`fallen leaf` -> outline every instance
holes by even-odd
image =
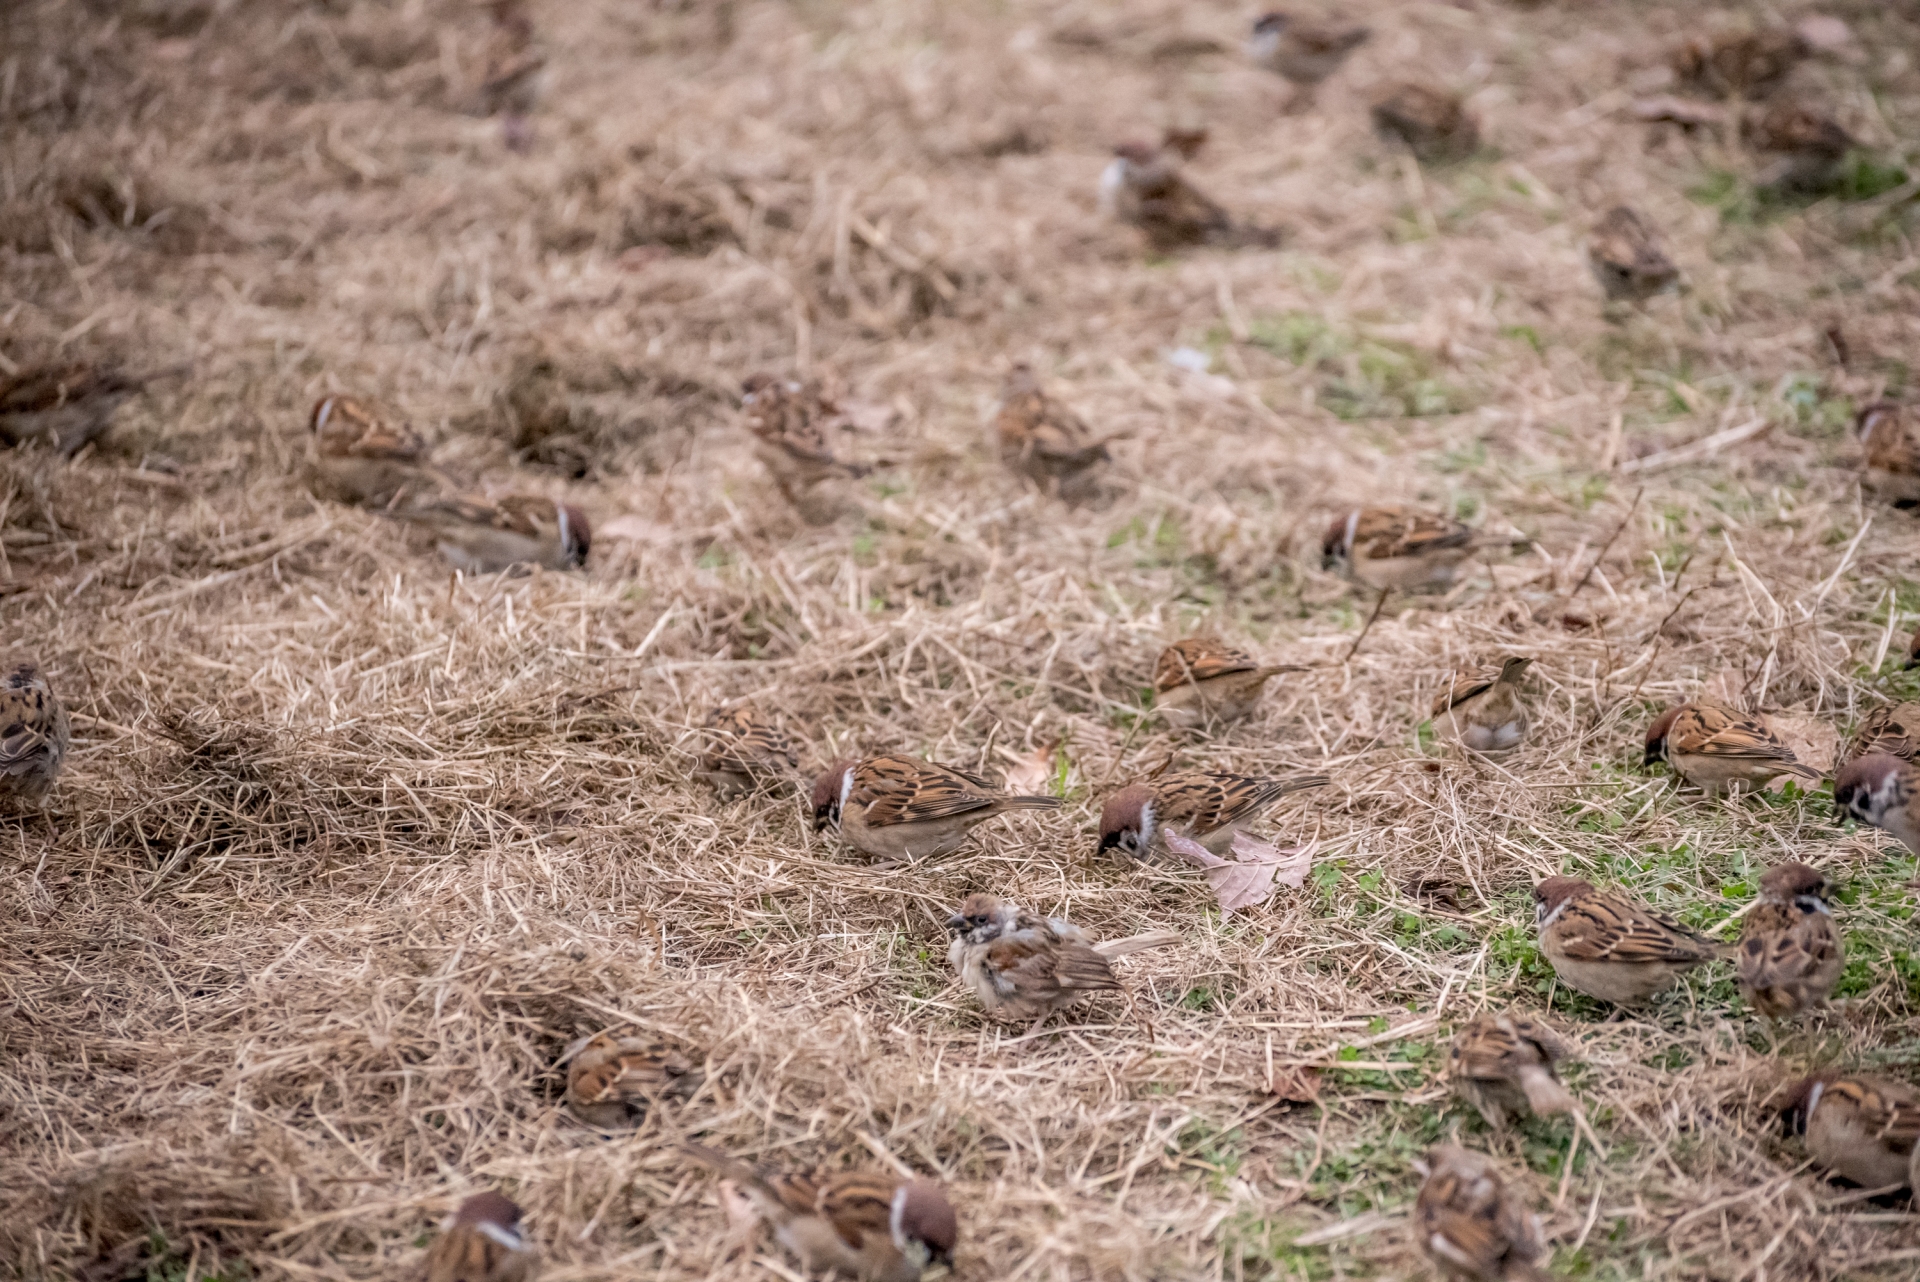
[[[1276,1068],[1267,1085],[1268,1093],[1286,1101],[1305,1104],[1317,1102],[1320,1091],[1320,1071],[1314,1068],[1302,1066]]]
[[[1054,777],[1055,755],[1059,747],[1059,740],[1048,740],[1029,754],[1023,755],[1014,754],[1011,749],[1004,749],[1014,763],[1005,774],[1005,787],[1008,792],[1018,795],[1037,795],[1048,794],[1048,786]]]
[[[732,1179],[723,1179],[717,1183],[718,1199],[732,1233],[744,1236],[751,1234],[757,1227],[761,1219],[752,1198],[742,1191]]]
[[[1797,760],[1825,772],[1833,770],[1840,750],[1839,734],[1831,723],[1819,718],[1785,714],[1772,714],[1767,718],[1774,731],[1794,753]]]
[[[1232,849],[1236,859],[1229,861],[1213,854],[1198,842],[1173,833],[1165,838],[1170,849],[1204,870],[1224,915],[1261,903],[1270,896],[1276,878],[1297,889],[1311,866],[1312,847],[1298,847],[1283,851],[1236,832]]]
[[[1301,888],[1312,864],[1313,849],[1311,845],[1288,848],[1284,850],[1257,840],[1243,832],[1236,832],[1231,849],[1242,862],[1272,863],[1276,868],[1275,879],[1293,888]]]

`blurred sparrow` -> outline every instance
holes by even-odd
[[[1529,715],[1521,684],[1532,659],[1509,656],[1500,667],[1458,674],[1450,689],[1434,702],[1432,716],[1435,731],[1471,750],[1484,753],[1506,752],[1520,745],[1529,731]]]
[[[1785,28],[1770,28],[1762,31],[1726,34],[1718,37],[1696,37],[1686,40],[1670,54],[1670,63],[1683,89],[1718,97],[1764,97],[1781,86],[1796,64],[1810,53],[1801,35]]]
[[[618,1129],[639,1121],[658,1100],[669,1095],[688,1097],[704,1080],[686,1055],[668,1043],[637,1036],[620,1037],[605,1031],[588,1040],[572,1057],[568,1066],[567,1102],[574,1113],[589,1124],[604,1129]]]
[[[22,367],[0,375],[0,444],[13,449],[32,439],[46,440],[62,458],[69,458],[105,432],[120,404],[143,388],[151,377],[131,377],[110,366],[75,363],[63,365]]]
[[[1865,406],[1856,415],[1855,433],[1864,451],[1866,487],[1878,496],[1904,508],[1920,504],[1920,441],[1916,441],[1913,428],[1920,425],[1907,407],[1893,401],[1878,401]],[[1920,649],[1910,648],[1910,656],[1920,655]],[[1916,631],[1916,641],[1920,641],[1920,631]]]
[[[1120,940],[1095,943],[1080,928],[1063,919],[1038,917],[988,894],[970,894],[946,925],[953,936],[948,959],[964,983],[975,991],[990,1016],[1009,1021],[1041,1019],[1091,993],[1122,988],[1109,965],[1112,959],[1180,942],[1180,935],[1170,931],[1154,931]]]
[[[1453,1040],[1450,1055],[1450,1077],[1454,1091],[1478,1110],[1490,1127],[1503,1128],[1512,1116],[1573,1113],[1577,1102],[1559,1082],[1553,1066],[1568,1055],[1567,1045],[1542,1023],[1527,1017],[1482,1013],[1459,1028]]]
[[[1460,566],[1480,548],[1507,541],[1486,539],[1464,524],[1439,515],[1400,506],[1383,506],[1353,510],[1340,516],[1331,524],[1323,542],[1323,566],[1328,569],[1341,568],[1356,582],[1381,591],[1451,587]]]
[[[1204,148],[1210,137],[1210,131],[1206,125],[1189,117],[1177,123],[1169,124],[1162,129],[1161,148],[1175,153],[1185,162],[1192,162]]]
[[[1278,674],[1306,670],[1298,665],[1262,665],[1247,652],[1213,635],[1189,637],[1170,645],[1159,654],[1153,677],[1154,707],[1171,726],[1189,730],[1205,724],[1231,721],[1247,715],[1258,701],[1268,680]]]
[[[964,844],[972,828],[1009,811],[1024,809],[1058,809],[1061,799],[1048,796],[1010,796],[998,792],[980,778],[946,766],[906,756],[891,754],[837,762],[816,780],[812,795],[815,832],[833,824],[851,846],[879,859],[908,860],[948,854]]]
[[[715,707],[706,718],[702,730],[705,745],[700,765],[700,776],[715,787],[722,797],[749,792],[773,782],[797,777],[798,755],[794,743],[779,726],[748,701]]]
[[[958,1234],[957,1216],[942,1187],[933,1181],[869,1172],[815,1170],[784,1174],[765,1167],[755,1168],[702,1145],[687,1143],[684,1152],[737,1184],[772,1228],[777,1241],[799,1258],[803,1271],[825,1270],[870,1282],[916,1282],[935,1260],[951,1267]]]
[[[1370,30],[1363,26],[1316,24],[1283,12],[1271,11],[1256,19],[1245,51],[1251,61],[1283,77],[1293,86],[1294,96],[1288,107],[1310,101],[1313,89],[1337,71],[1353,51],[1370,37]]]
[[[357,399],[335,395],[317,401],[309,418],[310,435],[306,482],[316,498],[353,505],[382,508],[445,489],[449,480],[427,464],[427,444],[407,426],[386,424],[371,406]]]
[[[1537,1216],[1527,1209],[1519,1189],[1510,1185],[1492,1159],[1451,1144],[1436,1145],[1414,1168],[1425,1177],[1413,1213],[1413,1229],[1417,1246],[1447,1277],[1482,1282],[1544,1282],[1549,1276],[1535,1264],[1547,1253]]]
[[[1911,670],[1920,666],[1920,627],[1918,626],[1909,641],[1907,652],[1907,662],[1903,666],[1905,670]]]
[[[1211,853],[1221,855],[1231,847],[1235,833],[1256,821],[1269,807],[1288,794],[1323,786],[1331,782],[1326,775],[1305,774],[1269,779],[1214,772],[1180,772],[1129,783],[1108,797],[1101,811],[1098,853],[1113,849],[1135,861],[1166,852],[1164,837],[1170,833],[1194,840]]]
[[[1760,185],[1777,187],[1791,191],[1820,191],[1832,183],[1846,154],[1854,145],[1854,140],[1832,116],[1807,102],[1788,99],[1751,113],[1742,122],[1744,140],[1757,152],[1777,158],[1755,179]]]
[[[1740,990],[1751,1006],[1763,1016],[1776,1021],[1827,1002],[1844,966],[1843,946],[1826,898],[1831,888],[1825,876],[1802,862],[1787,862],[1769,869],[1760,879],[1760,900],[1744,917],[1736,958]]]
[[[539,1255],[524,1239],[519,1227],[521,1208],[496,1190],[467,1197],[429,1248],[426,1260],[426,1282],[530,1282],[539,1269]]]
[[[1920,765],[1884,753],[1871,753],[1847,763],[1836,776],[1833,796],[1835,809],[1894,836],[1915,853],[1920,855]]]
[[[574,506],[538,496],[508,495],[492,501],[458,496],[419,502],[391,511],[391,516],[429,528],[443,557],[457,569],[472,575],[534,566],[567,571],[585,566],[592,532],[584,514]]]
[[[1811,1075],[1794,1087],[1781,1113],[1788,1132],[1804,1135],[1807,1154],[1832,1173],[1870,1190],[1906,1185],[1911,1177],[1914,1148],[1920,1135],[1920,1096],[1906,1084],[1875,1076],[1846,1074],[1830,1070]]]
[[[529,118],[541,95],[547,78],[547,58],[536,39],[534,28],[521,0],[493,0],[491,6],[493,23],[486,48],[480,94],[481,114],[502,116],[503,136],[512,150],[525,150],[533,139]]]
[[[33,660],[24,660],[16,663],[0,686],[0,797],[17,802],[37,803],[44,798],[60,772],[72,735],[67,711]]]
[[[1906,702],[1893,707],[1882,706],[1869,713],[1840,757],[1842,766],[1868,754],[1880,753],[1912,761],[1920,750],[1920,703]]]
[[[1020,362],[1009,372],[993,422],[1002,461],[1011,469],[1031,479],[1045,491],[1075,503],[1091,496],[1098,486],[1098,467],[1110,461],[1105,439],[1096,439],[1084,421],[1071,409],[1046,394],[1030,366]]]
[[[1543,880],[1534,889],[1541,950],[1562,982],[1577,991],[1621,1006],[1638,1003],[1675,983],[1692,968],[1727,955],[1730,948],[1698,934],[1624,896],[1597,889],[1583,879],[1559,876]]]
[[[1762,717],[1741,714],[1723,706],[1696,700],[1670,709],[1650,724],[1646,738],[1644,765],[1665,759],[1682,778],[1714,797],[1741,787],[1760,788],[1783,776],[1792,777],[1806,787],[1820,782],[1822,772],[1798,762],[1791,748],[1778,738]]]
[[[1641,302],[1677,287],[1680,272],[1664,251],[1652,221],[1630,207],[1622,205],[1613,207],[1594,228],[1588,243],[1589,264],[1609,300]]]
[[[870,469],[835,458],[828,431],[846,426],[848,417],[817,381],[802,383],[763,374],[746,379],[742,403],[746,425],[756,439],[756,453],[783,494],[808,524],[829,525],[847,506],[837,487],[845,481],[865,476]]]
[[[1270,245],[1278,243],[1277,234],[1260,228],[1238,226],[1226,211],[1181,175],[1173,158],[1138,141],[1119,144],[1100,179],[1099,198],[1100,208],[1115,220],[1141,229],[1155,253],[1166,253],[1183,246],[1210,245],[1226,247]]]
[[[1467,110],[1460,95],[1422,84],[1407,83],[1396,86],[1372,105],[1371,116],[1375,129],[1382,137],[1402,141],[1419,161],[1428,164],[1442,164],[1465,159],[1477,150],[1480,142],[1477,122]]]

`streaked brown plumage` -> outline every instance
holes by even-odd
[[[1323,567],[1342,570],[1357,583],[1379,590],[1412,590],[1451,587],[1462,564],[1483,547],[1503,545],[1509,540],[1484,538],[1463,523],[1442,515],[1398,505],[1388,505],[1350,510],[1335,518],[1322,541]]]
[[[1878,497],[1904,508],[1920,503],[1920,439],[1916,439],[1920,416],[1901,403],[1883,400],[1866,405],[1856,414],[1855,433],[1863,449],[1866,487]],[[1910,649],[1910,655],[1920,651]]]
[[[1519,1187],[1509,1181],[1492,1159],[1449,1143],[1435,1146],[1415,1168],[1425,1176],[1411,1219],[1416,1246],[1448,1277],[1484,1282],[1543,1282],[1548,1276],[1537,1264],[1547,1253],[1537,1217],[1527,1207]]]
[[[1375,101],[1370,110],[1374,128],[1382,137],[1402,141],[1419,161],[1428,164],[1442,164],[1462,160],[1477,152],[1480,142],[1478,124],[1458,94],[1422,83],[1405,83],[1394,86]]]
[[[1531,720],[1521,684],[1532,658],[1508,657],[1499,668],[1488,667],[1458,674],[1449,689],[1436,700],[1432,710],[1433,727],[1437,733],[1479,753],[1499,753],[1512,750],[1526,738]]]
[[[34,661],[24,659],[15,663],[0,684],[0,797],[12,802],[36,804],[43,800],[59,774],[72,737],[69,714]]]
[[[1354,50],[1369,39],[1371,32],[1366,26],[1314,22],[1292,14],[1272,10],[1256,20],[1245,48],[1249,60],[1288,80],[1295,94],[1287,109],[1297,110],[1311,102],[1313,90],[1341,67]]]
[[[1836,775],[1833,794],[1834,809],[1889,833],[1915,853],[1920,855],[1920,765],[1886,753],[1868,753],[1847,763]]]
[[[1235,720],[1253,710],[1270,678],[1281,673],[1303,671],[1299,665],[1262,665],[1251,654],[1213,635],[1184,638],[1163,650],[1157,660],[1153,678],[1155,710],[1173,727],[1187,729]]]
[[[1137,860],[1165,852],[1165,837],[1169,832],[1194,840],[1215,855],[1224,853],[1231,845],[1236,832],[1256,821],[1267,809],[1288,794],[1327,785],[1330,781],[1326,775],[1302,774],[1270,779],[1220,772],[1177,772],[1129,783],[1108,796],[1101,811],[1098,853],[1114,850],[1125,857]]]
[[[467,1198],[428,1249],[424,1282],[530,1282],[538,1272],[539,1255],[525,1240],[520,1229],[521,1209],[499,1192],[490,1191]]]
[[[1796,861],[1776,865],[1761,876],[1759,901],[1745,916],[1735,959],[1741,992],[1758,1013],[1774,1021],[1826,1003],[1844,967],[1843,945],[1826,898],[1832,889],[1826,878],[1810,866]]]
[[[1562,982],[1579,992],[1620,1005],[1632,1005],[1670,986],[1695,967],[1730,955],[1732,948],[1707,938],[1623,895],[1598,889],[1583,879],[1559,876],[1543,880],[1534,889],[1541,950]]]
[[[1804,1135],[1807,1154],[1832,1173],[1866,1188],[1900,1187],[1910,1180],[1916,1139],[1920,1139],[1920,1095],[1904,1083],[1877,1076],[1828,1070],[1808,1076],[1790,1091],[1781,1115],[1788,1132]]]
[[[1674,49],[1669,61],[1683,89],[1716,97],[1764,97],[1781,87],[1795,66],[1810,52],[1802,36],[1787,28],[1768,28],[1764,30],[1688,38]]]
[[[870,468],[836,458],[830,435],[846,427],[850,419],[819,381],[800,382],[761,373],[745,380],[742,403],[745,424],[756,440],[756,453],[782,493],[806,522],[818,525],[829,524],[850,508],[845,483],[866,475]]]
[[[0,373],[0,444],[14,449],[33,439],[48,442],[60,456],[68,459],[107,430],[119,405],[143,389],[148,379],[130,376],[110,365],[74,363],[25,366],[11,373]]]
[[[1102,210],[1118,221],[1140,229],[1155,252],[1166,253],[1184,247],[1206,245],[1221,247],[1271,246],[1279,242],[1276,232],[1238,223],[1225,210],[1186,179],[1171,156],[1142,142],[1120,143],[1101,178],[1099,196]]]
[[[533,495],[509,495],[494,499],[453,496],[418,501],[390,511],[393,517],[430,529],[442,556],[454,567],[472,575],[538,567],[556,570],[578,569],[586,564],[592,533],[584,513],[572,505]]]
[[[1650,220],[1630,207],[1623,205],[1613,207],[1594,228],[1588,242],[1589,265],[1609,300],[1641,302],[1677,286],[1680,272],[1664,250],[1658,232]]]
[[[586,1042],[568,1063],[567,1104],[577,1116],[592,1125],[611,1130],[637,1122],[661,1099],[671,1096],[688,1097],[704,1080],[682,1048],[659,1039],[602,1032]]]
[[[1755,151],[1775,159],[1755,180],[1761,184],[1794,190],[1819,191],[1830,185],[1838,174],[1840,163],[1855,143],[1851,136],[1829,113],[1807,101],[1788,98],[1748,114],[1742,121],[1743,137]]]
[[[782,781],[797,782],[798,752],[793,740],[770,718],[749,701],[715,707],[706,718],[702,728],[703,750],[699,769],[703,777],[723,796],[747,792]]]
[[[1566,1043],[1539,1021],[1523,1016],[1483,1013],[1459,1027],[1450,1047],[1449,1076],[1454,1090],[1475,1107],[1491,1127],[1504,1127],[1512,1116],[1547,1115],[1573,1112],[1577,1104],[1555,1075],[1555,1064],[1569,1055]]]
[[[1893,706],[1883,706],[1873,709],[1863,721],[1841,755],[1840,762],[1842,766],[1870,753],[1880,753],[1912,761],[1920,750],[1920,703],[1906,702]]]
[[[1651,724],[1646,736],[1645,765],[1665,759],[1684,780],[1702,788],[1710,798],[1735,790],[1763,788],[1777,778],[1790,777],[1808,787],[1821,781],[1821,771],[1799,762],[1793,751],[1775,733],[1762,717],[1747,715],[1707,701],[1694,701],[1668,710]]]
[[[1094,992],[1121,989],[1110,960],[1181,941],[1179,934],[1157,930],[1115,941],[1093,942],[1082,929],[1063,919],[1040,917],[990,895],[971,894],[946,924],[953,937],[948,959],[964,983],[977,994],[989,1015],[1011,1021],[1040,1019]]]
[[[1084,501],[1098,490],[1099,468],[1110,460],[1106,438],[1096,438],[1085,422],[1070,408],[1046,394],[1030,365],[1017,363],[1008,374],[994,418],[994,429],[1001,459],[1010,468],[1038,484],[1045,491],[1073,503]]]
[[[389,423],[369,402],[335,394],[316,401],[309,418],[310,434],[306,478],[311,493],[322,500],[378,508],[419,500],[450,488],[449,479],[429,465],[427,443],[406,425]]]
[[[985,780],[951,767],[893,753],[863,759],[837,762],[815,780],[811,801],[816,832],[833,825],[851,846],[878,859],[907,860],[948,854],[964,844],[972,828],[1008,812],[1025,809],[1058,809],[1061,799],[1047,796],[1012,796],[996,791]]]

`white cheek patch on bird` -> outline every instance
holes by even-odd
[[[1316,843],[1283,849],[1259,841],[1240,831],[1234,834],[1231,849],[1235,859],[1229,861],[1211,853],[1198,842],[1170,831],[1165,838],[1168,849],[1203,869],[1224,915],[1262,903],[1272,895],[1275,881],[1296,889],[1302,886],[1311,867]]]

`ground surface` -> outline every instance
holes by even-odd
[[[1811,1064],[1916,1071],[1912,858],[1834,823],[1825,795],[1714,806],[1639,768],[1641,726],[1665,702],[1704,690],[1839,729],[1917,686],[1898,664],[1920,602],[1915,518],[1862,499],[1845,426],[1856,403],[1905,388],[1920,326],[1911,195],[1783,204],[1756,193],[1737,143],[1640,126],[1621,112],[1692,6],[1363,4],[1377,35],[1304,114],[1231,52],[1252,12],[1215,3],[541,3],[533,12],[554,73],[523,155],[469,108],[488,20],[464,5],[26,1],[0,47],[0,352],[17,365],[59,354],[167,370],[82,457],[0,456],[4,641],[38,655],[78,715],[76,750],[48,811],[0,830],[0,1245],[24,1276],[343,1279],[406,1275],[437,1217],[473,1187],[499,1184],[526,1207],[553,1279],[763,1277],[778,1254],[726,1256],[712,1182],[668,1147],[683,1136],[774,1162],[874,1162],[871,1146],[950,1181],[963,1208],[962,1278],[1410,1277],[1411,1160],[1450,1131],[1521,1169],[1570,1278],[1913,1277],[1920,1220],[1821,1183],[1774,1123],[1769,1093]],[[1845,880],[1845,1013],[1770,1037],[1717,968],[1630,1020],[1551,992],[1601,1153],[1562,1120],[1495,1136],[1444,1091],[1444,1038],[1473,1009],[1548,1002],[1526,887],[1556,870],[1613,882],[1726,937],[1765,865],[1795,855]],[[968,853],[910,873],[869,870],[808,830],[791,798],[722,803],[688,779],[690,727],[716,699],[751,694],[783,716],[814,760],[890,748],[993,769],[1057,736],[1064,812],[991,825]],[[307,405],[335,389],[391,404],[480,486],[575,495],[600,528],[586,573],[461,581],[386,520],[310,501],[297,481]],[[1196,877],[1095,863],[1092,798],[1167,759],[1253,771],[1324,769],[1335,785],[1279,807],[1272,831],[1319,843],[1307,886],[1223,923]],[[1171,925],[1186,942],[1122,964],[1131,991],[1033,1039],[986,1025],[944,967],[944,917],[975,888],[1073,917],[1101,936]],[[1349,659],[1368,602],[1318,566],[1318,532],[1343,504],[1418,501],[1537,541],[1450,600],[1398,600]],[[815,530],[787,513],[738,424],[738,382],[758,370],[832,375],[868,408],[866,515]],[[1285,243],[1157,261],[1095,212],[1092,187],[1114,139],[1195,116],[1213,131],[1194,178]],[[1866,142],[1865,190],[1920,137],[1920,18],[1911,5],[1837,0],[1857,44],[1798,73]],[[982,428],[1003,370],[1024,358],[1117,442],[1113,495],[1072,511],[1000,471]],[[1256,718],[1211,742],[1176,741],[1136,715],[1157,649],[1203,623],[1294,663]],[[564,1115],[558,1057],[576,1038],[622,1022],[685,1040],[711,1087],[611,1140]],[[1448,671],[1512,652],[1535,657],[1536,738],[1498,766],[1447,756],[1419,728]],[[1462,166],[1420,174],[1366,129],[1368,94],[1421,71],[1471,92],[1488,148]],[[1664,226],[1690,290],[1608,318],[1581,257],[1586,227],[1624,199]],[[1640,459],[1759,418],[1771,430],[1694,463]],[[1183,345],[1213,358],[1202,376],[1167,361]]]

